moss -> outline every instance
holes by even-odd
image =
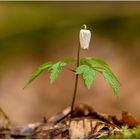
[[[110,135],[103,137],[101,138],[108,139],[139,139],[140,137],[140,126],[139,126],[132,128],[128,128],[128,126],[122,126],[121,131],[122,132],[115,134],[117,133],[110,133]]]

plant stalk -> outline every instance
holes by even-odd
[[[74,110],[74,105],[77,92],[78,83],[78,79],[79,75],[77,74],[76,73],[75,79],[75,83],[73,97],[71,107],[71,114]],[[80,42],[78,46],[77,57],[77,66],[75,67],[78,67],[80,63]]]

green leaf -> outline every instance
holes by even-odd
[[[81,75],[83,80],[84,80],[85,86],[89,89],[91,86],[94,79],[95,81],[96,75],[96,74],[94,70],[87,65],[80,65],[80,66],[76,68],[76,74],[80,74]]]
[[[50,73],[50,80],[51,84],[53,84],[57,78],[59,73],[60,73],[63,67],[67,65],[67,63],[77,60],[72,58],[71,58],[67,58],[61,61],[56,62],[58,63],[53,64],[51,68],[49,69]]]
[[[50,78],[52,84],[56,79],[63,66],[64,66],[68,63],[77,60],[74,58],[65,58],[65,59],[54,64],[55,63],[50,62],[43,64],[36,69],[31,75],[27,83],[23,88],[24,89],[38,76],[46,69],[51,73]]]
[[[104,78],[110,86],[111,86],[115,96],[118,96],[119,87],[118,84],[119,86],[118,82],[112,73],[112,72],[107,71],[103,71],[102,73],[104,77]]]
[[[103,60],[95,58],[88,57],[86,58],[81,58],[80,61],[81,64],[86,64],[94,68],[98,68],[109,69],[109,68],[108,64],[103,61]]]
[[[95,58],[91,58],[93,62],[93,65],[97,65],[98,66],[99,65],[105,67],[109,67],[107,63],[104,61],[100,59]],[[89,57],[89,59],[90,59],[90,58]]]
[[[24,89],[36,78],[46,69],[48,69],[52,66],[52,62],[48,62],[48,63],[43,64],[36,69],[31,75],[27,83],[23,88]]]
[[[66,64],[66,63],[60,61],[52,65],[50,72],[51,73],[50,76],[50,80],[51,84],[53,84],[58,76],[58,75],[61,71],[63,66],[67,65]]]
[[[89,58],[90,57],[86,58],[82,58],[80,61],[81,64],[85,64],[92,68],[94,70],[101,73],[106,81],[111,87],[113,91],[115,96],[119,95],[118,94],[119,88],[119,84],[120,84],[118,80],[109,67],[108,64],[107,64],[102,60],[94,58]]]

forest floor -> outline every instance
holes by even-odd
[[[61,112],[57,113],[53,116],[47,119],[45,117],[40,121],[36,123],[28,124],[27,126],[21,127],[12,127],[7,115],[6,115],[2,109],[1,108],[0,115],[0,138],[13,138],[17,139],[22,138],[28,138],[49,139],[87,139],[94,138],[98,139],[103,138],[140,138],[140,120],[137,119],[133,117],[130,113],[126,112],[121,112],[123,113],[119,116],[114,116],[102,113],[96,111],[91,107],[87,105],[83,104],[78,104],[75,108],[73,112],[71,112],[71,107],[69,107],[65,109]]]

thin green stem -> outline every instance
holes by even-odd
[[[73,96],[71,107],[71,112],[75,111],[74,110],[74,105],[77,91],[78,83],[78,74],[76,74],[75,81],[74,91]],[[77,57],[77,68],[79,66],[80,62],[80,42],[78,46]]]

